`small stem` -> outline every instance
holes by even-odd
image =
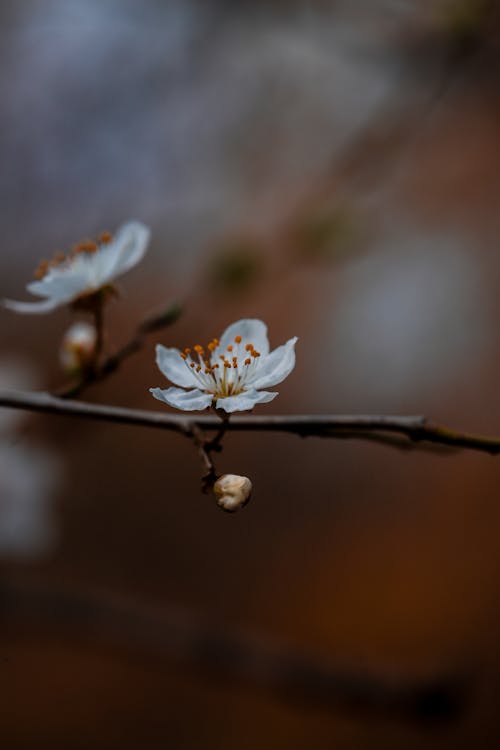
[[[197,447],[205,469],[206,470],[202,477],[202,491],[207,494],[212,488],[217,477],[215,465],[210,454],[213,449],[211,446],[214,441],[209,441],[201,429],[194,423],[191,428],[191,432],[194,442]]]
[[[61,398],[76,398],[91,384],[104,379],[116,371],[125,360],[142,349],[149,334],[156,332],[174,323],[181,314],[182,310],[179,304],[174,303],[158,313],[149,316],[142,321],[129,341],[121,348],[106,358],[99,367],[98,360],[102,352],[104,342],[103,319],[103,309],[98,314],[97,309],[93,311],[98,338],[93,366],[88,371],[84,373],[80,380],[70,386],[57,391],[53,394]],[[102,333],[99,342],[99,329]],[[96,319],[100,314],[100,320]]]

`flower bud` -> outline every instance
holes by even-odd
[[[214,484],[214,491],[217,501],[217,505],[227,512],[233,512],[241,508],[247,503],[250,498],[252,490],[252,483],[248,477],[231,474],[226,474],[219,477]]]
[[[90,324],[83,322],[77,322],[70,327],[63,336],[60,352],[60,359],[63,369],[69,374],[76,374],[86,369],[93,361],[95,355],[97,339],[96,329]]]

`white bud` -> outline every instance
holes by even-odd
[[[70,327],[66,332],[63,337],[60,350],[60,359],[63,369],[69,374],[79,373],[91,364],[94,358],[96,349],[97,335],[95,327],[86,322],[77,322]]]
[[[233,512],[244,506],[250,498],[252,490],[252,483],[248,477],[231,474],[226,474],[219,477],[215,483],[213,488],[217,501],[217,505],[226,511]]]

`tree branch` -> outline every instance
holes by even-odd
[[[225,426],[225,431],[280,432],[295,434],[304,437],[312,436],[329,438],[386,439],[389,445],[394,444],[394,439],[403,438],[409,441],[408,446],[427,442],[442,446],[480,451],[494,455],[500,453],[500,438],[482,436],[457,432],[447,427],[432,423],[422,416],[344,415],[304,415],[272,416],[246,416],[232,417]],[[211,431],[221,431],[221,420],[216,416],[189,416],[78,402],[54,397],[47,393],[0,390],[0,406],[123,424],[158,428],[178,432],[191,439],[195,436],[196,430]]]
[[[147,317],[140,323],[131,339],[127,343],[97,366],[90,372],[85,373],[81,380],[71,385],[58,390],[55,395],[61,398],[74,398],[81,394],[88,386],[104,379],[116,371],[125,360],[142,349],[149,334],[161,330],[177,321],[182,311],[179,304],[173,303],[159,313]],[[96,329],[98,333],[98,344],[96,348],[96,361],[99,360],[103,344],[102,319],[96,316]]]
[[[457,720],[463,713],[469,700],[470,687],[459,674],[434,674],[421,678],[401,675],[399,679],[392,679],[360,670],[350,670],[297,651],[286,644],[225,627],[219,623],[206,621],[199,615],[171,607],[153,608],[129,599],[96,592],[80,592],[12,582],[0,582],[0,603],[3,631],[10,627],[17,633],[19,629],[34,628],[38,636],[46,630],[64,637],[84,637],[87,641],[154,658],[155,665],[165,662],[220,681],[231,682],[263,691],[305,707],[331,712],[341,710],[357,715],[407,720],[424,724]]]

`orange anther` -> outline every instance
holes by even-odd
[[[232,345],[228,345],[227,347],[227,351],[230,352],[234,351],[233,350],[233,346]]]
[[[244,364],[247,365],[247,366],[251,364],[251,360],[252,359],[249,358],[245,359],[245,360]]]
[[[99,238],[99,242],[102,244],[106,244],[111,242],[113,238],[112,234],[108,231],[104,231],[100,234]]]
[[[242,339],[242,337],[238,335],[236,337],[235,335],[234,342],[237,344],[241,343]]]
[[[180,352],[180,355],[183,360],[186,360],[187,359],[187,355],[183,352]]]
[[[251,352],[253,349],[253,345],[250,343],[245,346],[245,350],[248,352]]]

